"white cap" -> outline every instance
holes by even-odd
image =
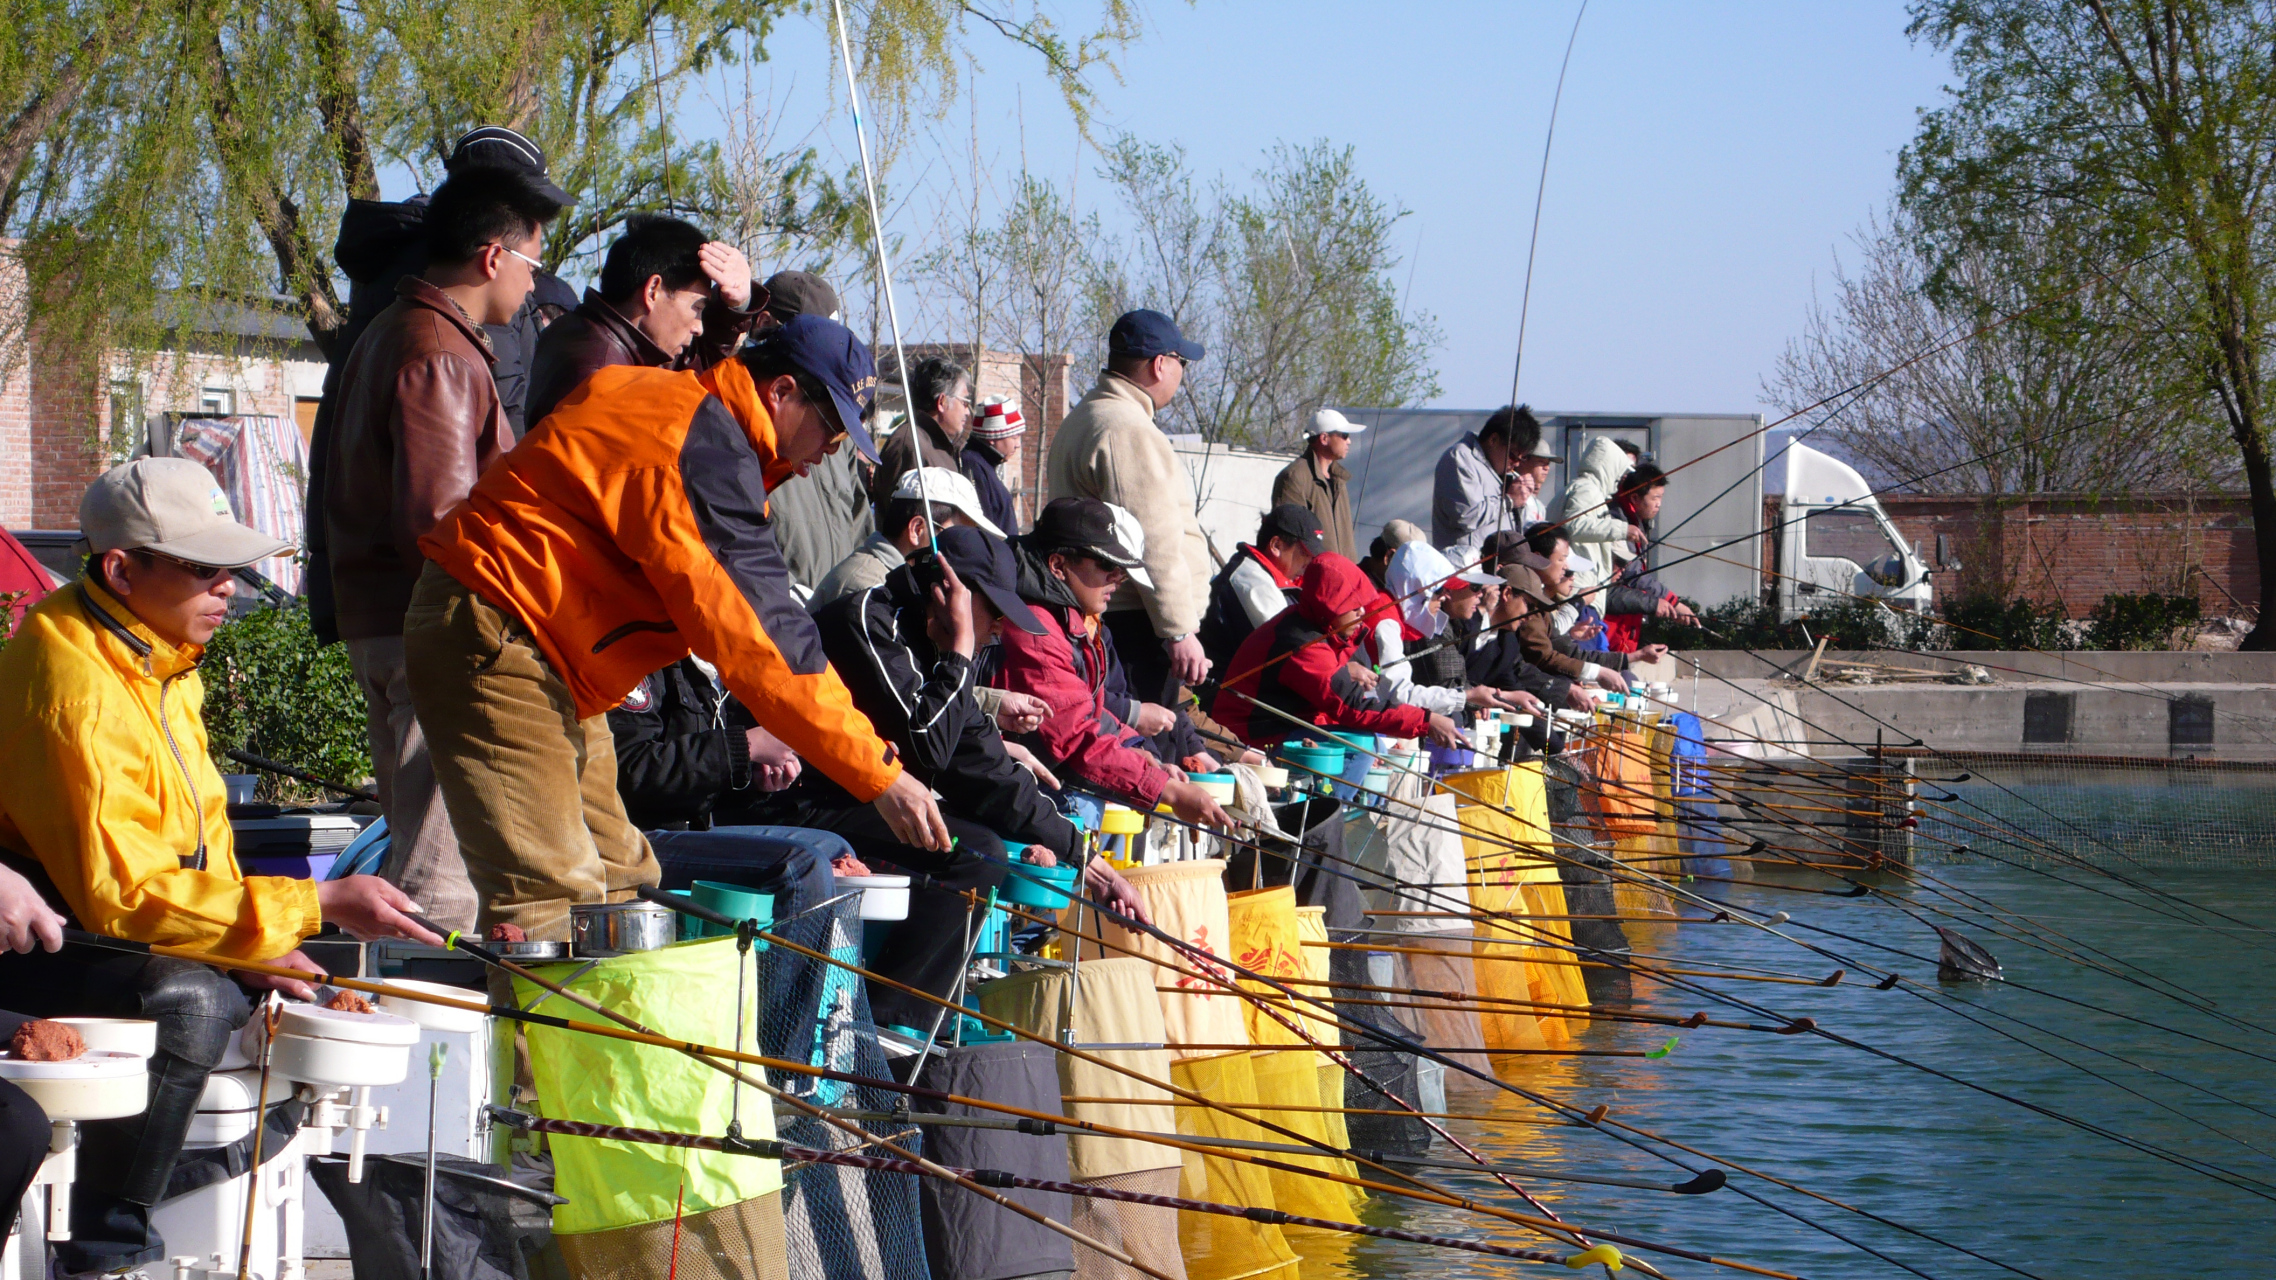
[[[108,470],[89,486],[79,507],[79,527],[95,554],[116,549],[148,551],[196,564],[220,568],[239,568],[291,550],[291,544],[235,521],[230,502],[209,471],[190,459],[145,457]]]
[[[937,467],[911,469],[900,477],[891,495],[892,499],[922,500],[954,508],[977,527],[998,538],[1006,537],[1003,531],[989,520],[982,511],[976,490],[968,478],[958,472]]]
[[[1366,425],[1353,423],[1343,414],[1335,409],[1323,408],[1313,413],[1306,434],[1313,435],[1333,434],[1354,435],[1367,430]]]

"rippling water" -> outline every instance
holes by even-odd
[[[1821,1038],[1705,1028],[1688,1032],[1667,1060],[1548,1058],[1508,1079],[1714,1154],[1716,1163],[1739,1162],[2044,1277],[2276,1276],[2276,1198],[2276,1076],[2276,963],[2264,925],[2276,917],[2276,871],[2157,873],[2149,883],[2249,922],[2226,933],[2171,917],[2183,912],[2084,872],[2062,871],[2077,887],[2017,867],[1971,862],[1922,870],[2099,951],[2210,997],[2244,1029],[1972,922],[1963,928],[2002,960],[2010,983],[1880,991],[1852,977],[1834,988],[1701,979],[1708,985],[1958,1078],[2265,1183],[2256,1195],[1952,1081]],[[1743,1189],[1937,1278],[2016,1274],[1733,1170],[1731,1187],[1702,1197],[1541,1182],[1529,1186],[1567,1218],[1815,1278],[1905,1275],[1904,1269],[1742,1196]],[[1595,1131],[1536,1124],[1546,1113],[1506,1091],[1462,1092],[1450,1074],[1454,1133],[1496,1159],[1588,1173],[1681,1181],[1683,1170]],[[1835,951],[1934,982],[1935,933],[1886,903],[1700,883],[1702,892],[1931,958],[1907,960],[1842,939],[1799,933]],[[1527,1264],[1417,1245],[1302,1236],[1306,1278],[1512,1275]],[[1750,927],[1704,924],[1649,928],[1638,948],[1695,968],[1749,967],[1821,977],[1840,965]],[[1498,1229],[1477,1215],[1375,1199],[1365,1213],[1370,1223],[1541,1247],[1540,1239]],[[1640,1009],[1742,1019],[1700,997],[1638,979]],[[1591,1049],[1656,1047],[1665,1030],[1599,1022],[1575,1042]],[[1508,1203],[1508,1192],[1481,1175],[1426,1173],[1469,1196]],[[1671,1276],[1738,1275],[1703,1263],[1656,1259]],[[1889,880],[1916,907],[1945,902]],[[2027,986],[2099,1007],[2095,1011],[2029,992]],[[2183,1032],[2247,1050],[2258,1058],[2187,1038]],[[2100,1081],[2050,1055],[2079,1063],[2108,1078]],[[1442,1141],[1431,1158],[1459,1159]]]

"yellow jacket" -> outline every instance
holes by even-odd
[[[203,648],[160,641],[105,589],[84,580],[50,595],[28,614],[0,657],[0,847],[38,860],[83,928],[126,939],[198,948],[238,959],[267,959],[291,951],[321,924],[314,882],[281,877],[242,877],[234,856],[224,785],[209,756],[197,663]]]

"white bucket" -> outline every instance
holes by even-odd
[[[272,1072],[294,1082],[333,1086],[372,1086],[399,1083],[408,1075],[409,1049],[419,1040],[420,1024],[388,1013],[359,1013],[307,1005],[283,1006],[271,1060]]]
[[[156,1053],[157,1025],[153,1020],[89,1017],[64,1017],[51,1020],[57,1023],[72,1027],[81,1037],[88,1049],[131,1054],[148,1057]]]
[[[448,1032],[471,1033],[480,1031],[487,1017],[485,1013],[426,1003],[396,995],[382,995],[378,1000],[380,1009],[429,1029]],[[407,991],[487,1004],[486,993],[438,982],[402,979],[390,979],[387,985]]]
[[[19,1087],[43,1109],[50,1120],[95,1120],[120,1118],[140,1114],[147,1104],[147,1059],[141,1055],[111,1051],[91,1050],[62,1063],[24,1061],[0,1051],[0,1077]]]
[[[860,889],[859,918],[865,920],[898,921],[907,919],[909,906],[911,877],[904,875],[874,875],[870,876],[834,876],[836,894]]]

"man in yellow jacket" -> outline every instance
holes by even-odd
[[[85,577],[32,609],[0,657],[0,860],[36,885],[54,907],[86,931],[314,971],[296,947],[328,918],[357,936],[439,941],[406,917],[416,906],[377,876],[323,882],[242,875],[235,860],[223,782],[210,757],[197,666],[205,643],[227,616],[233,570],[289,547],[232,520],[226,497],[203,468],[188,460],[145,458],[111,470],[95,481],[81,502],[80,524],[93,552]],[[56,952],[0,953],[0,1004],[32,1015],[96,1014],[157,1020],[148,1106],[137,1118],[88,1125],[73,1210],[74,1239],[56,1246],[66,1273],[101,1271],[167,1256],[147,1214],[166,1189],[206,1078],[251,1010],[238,983],[193,962],[73,947]],[[242,986],[312,996],[307,983],[251,977]]]

